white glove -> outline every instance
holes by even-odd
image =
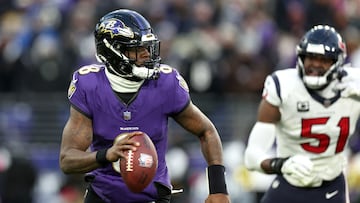
[[[349,76],[344,76],[339,83],[335,85],[334,90],[341,91],[341,96],[344,97],[351,97],[360,98],[360,80],[356,80],[356,79]]]
[[[308,157],[301,155],[295,155],[286,160],[283,165],[281,169],[281,171],[285,179],[291,184],[295,186],[302,187],[313,186],[317,185],[322,182],[321,181],[313,170],[314,166],[313,162]]]

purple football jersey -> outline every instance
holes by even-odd
[[[190,101],[188,88],[185,81],[175,69],[165,65],[161,65],[161,70],[160,77],[156,80],[146,80],[138,91],[135,99],[128,105],[121,100],[112,89],[109,81],[105,74],[105,66],[91,65],[82,67],[74,73],[73,78],[68,91],[68,96],[72,106],[81,112],[92,120],[93,130],[93,141],[90,150],[95,151],[112,146],[115,138],[120,134],[133,131],[142,131],[148,134],[155,146],[158,154],[158,169],[153,181],[158,182],[171,188],[170,179],[165,161],[165,155],[167,148],[167,140],[168,118],[169,117],[180,112],[187,106]],[[107,202],[135,203],[155,201],[157,197],[156,189],[152,183],[141,193],[132,193],[125,185],[117,168],[118,162],[115,162],[104,167],[95,170],[88,174],[96,176],[91,185],[98,195]]]

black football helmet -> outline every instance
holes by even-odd
[[[100,61],[104,63],[110,72],[119,76],[126,78],[155,79],[158,77],[160,62],[160,42],[158,38],[154,33],[148,21],[141,15],[135,11],[124,9],[120,9],[111,12],[102,17],[96,25],[94,34],[95,38],[97,57]],[[132,50],[137,52],[139,48],[146,48],[150,55],[149,59],[140,66],[135,64],[136,59],[131,59],[126,56],[126,52]]]
[[[300,76],[307,87],[311,89],[321,89],[325,87],[333,80],[341,76],[342,72],[342,66],[344,63],[346,56],[346,47],[344,42],[342,38],[338,32],[334,28],[327,25],[316,25],[305,34],[296,48],[297,58],[297,67],[299,71]],[[317,54],[322,55],[333,60],[334,62],[330,68],[324,75],[320,76],[306,76],[304,68],[304,57],[311,54]]]

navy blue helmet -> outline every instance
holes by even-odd
[[[336,79],[342,71],[342,66],[344,63],[346,56],[346,48],[345,43],[340,35],[334,28],[327,25],[316,25],[305,34],[296,48],[297,58],[297,67],[299,71],[300,76],[303,80],[305,84],[308,88],[315,89],[320,89],[328,85],[330,81]],[[325,57],[333,60],[334,62],[330,68],[324,75],[320,76],[306,76],[304,68],[304,56],[313,54],[322,55]]]
[[[104,63],[110,72],[119,76],[126,78],[131,78],[135,77],[143,79],[156,79],[158,75],[158,71],[160,63],[160,42],[158,38],[154,33],[152,28],[147,20],[141,15],[135,11],[124,9],[120,9],[111,12],[102,17],[96,25],[95,32],[94,31],[96,45],[97,57],[100,61]],[[135,64],[136,59],[131,59],[126,56],[126,52],[130,50],[135,51],[139,48],[143,48],[145,47],[150,54],[149,60],[148,60],[140,67]]]

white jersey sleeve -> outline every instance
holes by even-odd
[[[280,94],[280,90],[277,88],[280,87],[276,84],[278,84],[278,79],[276,75],[274,74],[267,76],[267,77],[265,81],[262,95],[269,103],[275,106],[279,106],[281,102]]]

